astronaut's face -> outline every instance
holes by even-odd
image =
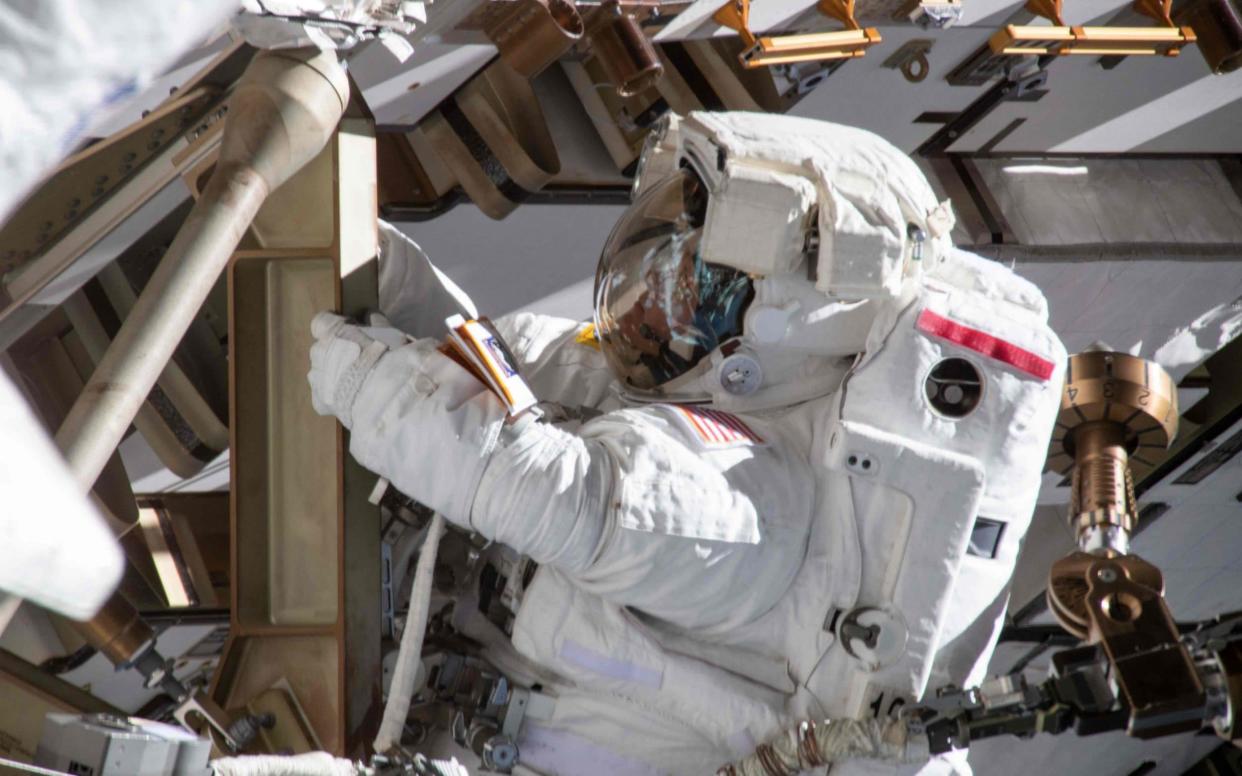
[[[648,392],[686,372],[725,339],[740,333],[740,312],[751,291],[749,281],[742,273],[704,263],[699,252],[707,194],[697,176],[684,169],[657,184],[635,202],[619,222],[606,244],[596,280],[596,324],[604,353],[615,373],[631,388]]]

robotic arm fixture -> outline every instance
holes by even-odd
[[[912,712],[912,723],[927,734],[932,753],[965,746],[973,740],[1004,734],[1027,736],[1040,732],[1060,733],[1073,728],[1080,736],[1124,728],[1130,736],[1146,739],[1209,728],[1228,741],[1242,740],[1236,717],[1242,709],[1242,616],[1231,614],[1182,636],[1163,597],[1164,580],[1159,568],[1127,550],[1138,513],[1129,461],[1149,451],[1166,448],[1177,432],[1176,390],[1170,376],[1155,363],[1121,353],[1089,351],[1071,357],[1049,465],[1072,479],[1070,517],[1080,548],[1052,565],[1047,592],[1048,603],[1062,627],[1084,643],[1053,655],[1054,676],[1035,686],[1017,672],[966,690],[947,688]]]

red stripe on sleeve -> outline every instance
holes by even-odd
[[[980,330],[969,327],[939,315],[925,308],[920,314],[917,321],[917,329],[926,334],[946,340],[1006,364],[1046,382],[1051,376],[1056,366],[1053,362],[1025,349]]]

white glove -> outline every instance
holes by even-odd
[[[314,410],[322,415],[336,415],[347,429],[353,427],[352,411],[354,401],[365,380],[382,357],[391,349],[399,347],[408,341],[404,334],[392,328],[362,327],[351,324],[344,317],[328,312],[319,312],[311,322],[311,331],[316,340],[310,351],[311,367],[307,377],[311,390]]]

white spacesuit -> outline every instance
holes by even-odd
[[[645,150],[634,202],[609,237],[597,276],[595,327],[528,314],[499,322],[534,394],[547,403],[588,410],[589,420],[558,424],[526,416],[509,423],[497,398],[426,339],[393,349],[329,314],[318,317],[310,380],[318,411],[335,414],[352,430],[351,451],[360,462],[451,521],[516,549],[541,565],[518,611],[511,645],[552,680],[555,708],[524,725],[521,761],[545,773],[707,773],[799,720],[894,715],[930,687],[979,681],[995,641],[1016,556],[1032,512],[1060,391],[1064,354],[1038,290],[1000,266],[951,247],[952,215],[907,156],[870,133],[822,122],[762,114],[724,113],[669,120]]]

